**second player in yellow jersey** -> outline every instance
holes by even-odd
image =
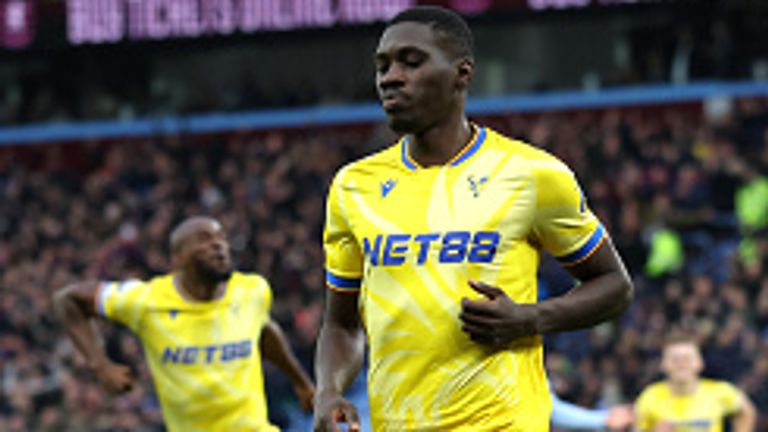
[[[184,297],[178,287],[178,278],[172,274],[158,277],[146,282],[134,280],[101,283],[98,296],[98,311],[106,318],[123,323],[131,329],[141,340],[162,407],[164,420],[171,431],[247,430],[272,431],[278,430],[268,423],[259,343],[262,328],[268,323],[272,297],[268,283],[261,276],[233,273],[219,299],[206,302],[196,302]]]
[[[114,393],[129,390],[132,380],[130,369],[109,360],[99,345],[89,320],[97,315],[124,324],[140,339],[161,404],[164,421],[169,431],[184,432],[277,431],[269,422],[263,382],[262,355],[277,365],[293,382],[302,406],[310,409],[315,387],[291,352],[279,326],[270,319],[272,293],[268,282],[259,275],[233,272],[226,235],[217,221],[204,217],[194,217],[183,222],[171,233],[173,272],[145,281],[133,280],[100,282],[90,281],[71,285],[57,294],[55,304],[70,336],[105,389]]]

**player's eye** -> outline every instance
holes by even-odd
[[[424,55],[420,52],[416,51],[408,51],[402,56],[401,60],[402,64],[409,68],[416,68],[423,64],[426,59]]]
[[[423,59],[419,58],[406,58],[403,62],[404,65],[410,68],[416,68],[420,66],[423,62]]]
[[[386,73],[390,65],[386,62],[376,62],[375,64],[375,68],[377,73],[382,74]]]

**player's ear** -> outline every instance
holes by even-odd
[[[179,251],[175,251],[171,253],[171,264],[172,268],[177,269],[182,266],[182,261],[181,252]]]
[[[464,90],[468,89],[471,82],[474,70],[474,62],[468,58],[464,58],[459,60],[456,66],[457,70],[456,83],[456,88],[460,90]]]

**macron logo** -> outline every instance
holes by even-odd
[[[382,198],[386,198],[387,196],[392,190],[396,185],[397,182],[393,179],[388,180],[381,183],[381,196]]]

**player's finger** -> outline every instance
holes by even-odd
[[[320,421],[316,426],[314,430],[316,432],[341,432],[340,428],[336,424],[336,422],[327,418]]]
[[[492,346],[495,345],[495,339],[492,337],[485,334],[469,333],[469,336],[471,340],[475,342],[480,344]]]
[[[470,334],[493,336],[493,331],[491,327],[481,325],[471,322],[463,322],[461,328],[463,332]]]
[[[470,321],[464,321],[462,324],[462,331],[468,334],[471,340],[481,343],[491,345],[496,345],[498,341],[499,336],[496,331],[494,326],[480,324]]]
[[[342,408],[343,414],[344,412],[344,417],[348,425],[348,432],[360,432],[360,422],[358,414],[356,408],[351,404],[345,404]]]
[[[496,317],[499,315],[496,309],[496,305],[488,301],[477,301],[464,298],[461,303],[462,307],[462,313],[471,313],[479,316]]]
[[[322,416],[315,428],[315,432],[342,432],[340,428],[336,419],[336,409],[333,414]]]
[[[470,311],[462,311],[459,315],[460,320],[465,324],[471,324],[482,328],[487,330],[491,330],[497,327],[498,323],[496,318],[492,316],[485,314],[480,314]]]
[[[469,280],[468,282],[471,288],[472,288],[479,293],[482,294],[490,299],[494,299],[500,296],[504,296],[504,292],[500,288],[492,286],[480,281]]]
[[[305,412],[310,413],[313,411],[313,403],[311,398],[302,397],[298,399],[302,408]]]

